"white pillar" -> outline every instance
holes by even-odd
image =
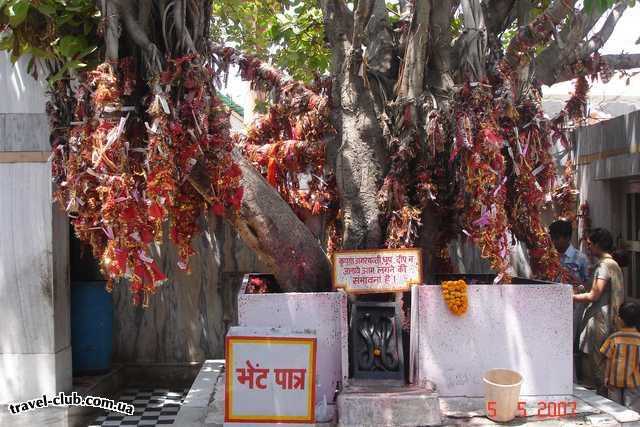
[[[21,60],[14,68],[5,52],[0,52],[0,309],[2,319],[2,333],[0,339],[0,405],[60,392],[70,392],[72,385],[70,330],[70,309],[68,221],[58,205],[52,204],[52,187],[49,157],[49,133],[45,108],[45,84],[37,82],[26,73],[26,60]],[[3,413],[0,422],[9,421],[14,425],[21,424],[17,417],[5,421]]]

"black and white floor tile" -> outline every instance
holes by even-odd
[[[89,427],[141,426],[155,426],[172,425],[187,393],[189,389],[181,390],[175,390],[148,388],[129,388],[124,390],[120,396],[114,400],[132,404],[135,408],[133,416],[115,412],[107,412],[103,415],[97,418]]]

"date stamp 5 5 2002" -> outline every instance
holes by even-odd
[[[535,415],[541,417],[551,417],[576,416],[577,404],[576,400],[570,401],[537,401],[537,413],[527,413],[527,402],[521,401],[518,402],[518,416],[522,417],[526,417]],[[487,413],[490,417],[496,415],[496,401],[487,401]]]

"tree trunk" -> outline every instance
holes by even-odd
[[[241,183],[244,189],[244,194],[240,211],[228,220],[243,240],[273,272],[282,290],[286,292],[312,292],[325,291],[331,288],[330,263],[318,240],[304,223],[296,216],[289,206],[244,157],[236,151],[233,158],[241,168],[243,175]],[[209,179],[196,169],[192,175],[192,183],[199,189],[208,187],[204,184]]]
[[[342,1],[328,0],[322,2],[326,25],[336,29],[331,34],[327,33],[332,51],[332,74],[334,78],[332,89],[332,100],[333,104],[332,121],[338,133],[336,140],[338,145],[336,164],[336,175],[344,226],[343,248],[363,248],[378,247],[382,242],[382,232],[377,196],[388,162],[380,125],[374,107],[375,100],[363,77],[365,72],[362,64],[361,34],[353,40],[353,17]],[[363,28],[368,18],[361,16]],[[361,5],[358,9],[366,9]]]

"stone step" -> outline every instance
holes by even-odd
[[[339,426],[345,427],[384,426],[427,426],[442,425],[438,394],[428,389],[414,386],[380,385],[368,384],[366,385],[347,385],[338,396],[337,402]]]

